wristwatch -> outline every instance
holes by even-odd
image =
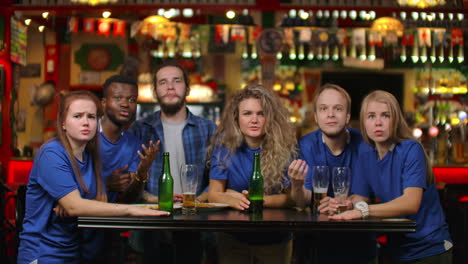
[[[367,203],[363,201],[359,201],[361,202],[357,202],[354,206],[354,208],[362,212],[362,218],[367,218],[369,215],[369,208]]]

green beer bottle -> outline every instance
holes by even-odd
[[[258,151],[254,155],[254,159],[253,170],[250,179],[249,188],[248,192],[250,204],[249,209],[250,213],[261,213],[263,209],[263,204],[264,182],[263,177],[261,172],[260,161],[260,155]]]
[[[159,210],[168,211],[172,213],[173,211],[173,188],[174,184],[170,169],[169,152],[163,152],[163,167],[162,174],[159,179],[159,190],[158,194],[159,206]]]

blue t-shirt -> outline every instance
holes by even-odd
[[[58,205],[58,200],[77,189],[83,198],[92,199],[96,198],[96,185],[92,159],[85,151],[83,155],[83,162],[76,160],[85,185],[89,192],[86,196],[81,188],[73,170],[72,164],[62,144],[56,139],[52,139],[41,147],[35,158],[33,167],[31,171],[27,187],[25,216],[23,224],[23,230],[20,235],[20,243],[18,255],[18,263],[29,263],[37,259],[39,263],[80,263],[80,238],[76,217],[58,217],[52,209]]]
[[[332,154],[327,145],[323,141],[322,132],[321,130],[317,130],[302,137],[299,142],[300,153],[299,158],[305,160],[309,166],[328,166],[330,170],[334,167],[349,167],[352,169],[354,164],[359,157],[358,153],[360,144],[364,144],[362,138],[361,133],[357,130],[351,128],[347,128],[350,136],[348,141],[342,153],[336,156]],[[312,173],[309,168],[304,185],[308,190],[312,190]],[[327,196],[334,197],[333,190],[330,182]]]
[[[399,143],[380,160],[375,149],[368,146],[363,146],[357,171],[361,172],[354,176],[353,192],[367,198],[372,191],[384,203],[391,201],[401,196],[405,188],[412,187],[424,188],[423,196],[420,207],[416,214],[403,216],[416,222],[416,233],[388,234],[388,244],[394,251],[392,255],[404,261],[419,259],[443,253],[451,247],[452,243],[435,185],[426,185],[426,158],[422,147],[416,140],[406,140]]]
[[[244,190],[248,190],[249,186],[250,177],[253,169],[254,153],[262,151],[259,149],[251,149],[244,143],[235,153],[231,153],[229,150],[222,146],[214,149],[211,159],[210,179],[226,181],[226,189],[231,189],[240,192]],[[292,237],[290,233],[281,232],[273,233],[244,233],[229,233],[242,242],[255,245],[267,245],[285,242],[291,239]],[[288,188],[291,182],[285,177],[282,181],[284,188]],[[282,191],[278,189],[270,192],[269,195],[278,194]]]
[[[313,234],[320,237],[319,242],[316,246],[319,248],[319,259],[320,263],[342,263],[349,260],[351,256],[356,263],[368,263],[373,257],[377,255],[377,246],[376,235],[372,233],[360,233],[348,232],[344,233],[334,232]],[[328,166],[330,170],[330,176],[333,167],[350,167],[351,171],[351,178],[354,179],[354,166],[359,158],[359,150],[361,145],[365,144],[359,131],[351,128],[347,128],[349,135],[348,141],[342,153],[336,156],[332,154],[325,142],[323,140],[322,132],[320,129],[310,133],[302,137],[299,142],[300,153],[299,158],[305,160],[309,167],[314,166]],[[313,190],[312,185],[312,176],[311,169],[309,168],[304,185],[309,190]],[[330,180],[327,196],[334,197],[331,179]],[[336,254],[336,248],[340,248],[340,255]]]
[[[119,139],[115,143],[108,140],[102,132],[99,135],[100,151],[102,162],[102,177],[104,181],[111,175],[114,170],[119,169],[127,165],[129,168],[121,173],[136,172],[141,159],[137,153],[138,150],[142,151],[141,142],[137,137],[127,131],[124,131]],[[107,192],[109,202],[117,202],[118,192]]]

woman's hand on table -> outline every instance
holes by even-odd
[[[319,209],[321,213],[327,213],[330,215],[335,215],[338,209],[339,205],[340,202],[336,199],[328,197],[324,197],[320,202],[320,204]],[[344,201],[344,202],[347,207],[347,210],[353,209],[353,205],[351,201],[347,200]]]
[[[230,197],[228,204],[232,207],[241,211],[246,210],[249,208],[250,202],[247,197],[248,197],[248,191],[243,189],[242,193],[236,191],[231,189],[227,189],[225,193],[226,194]]]
[[[352,209],[354,210],[350,210],[343,212],[344,213],[329,216],[329,219],[336,220],[344,220],[361,219],[362,217],[362,212],[356,209]]]
[[[165,211],[156,210],[145,207],[129,205],[129,207],[128,212],[130,216],[165,216],[170,215],[170,213]]]

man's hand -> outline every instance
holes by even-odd
[[[106,183],[107,190],[114,192],[122,192],[126,190],[130,184],[132,179],[130,173],[126,172],[127,173],[121,173],[128,169],[128,165],[125,165],[124,167],[117,169],[112,172],[110,177],[107,178]]]
[[[143,153],[139,151],[137,152],[140,157],[140,162],[138,166],[138,172],[139,170],[143,174],[147,173],[150,167],[156,156],[156,154],[159,150],[160,146],[160,141],[158,140],[155,146],[152,140],[151,142],[150,140],[148,149],[143,143],[142,145]]]
[[[305,180],[309,167],[305,161],[298,159],[292,162],[288,168],[288,174],[291,180],[291,184],[293,188],[296,187],[302,187],[304,184]]]

